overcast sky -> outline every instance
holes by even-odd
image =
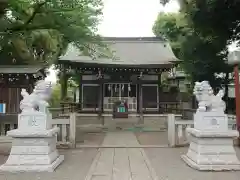
[[[171,12],[175,12],[179,10],[179,7],[177,2],[173,0],[173,1],[164,7],[160,4],[159,0],[104,0],[103,20],[99,27],[99,33],[104,36],[123,37],[130,37],[149,36],[153,36],[152,27],[157,16],[160,11]]]
[[[144,37],[155,36],[152,32],[152,27],[156,18],[157,18],[158,13],[162,11],[167,12],[176,12],[179,10],[179,6],[177,0],[173,0],[168,4],[164,7],[160,4],[160,0],[103,0],[104,4],[103,14],[103,18],[99,26],[99,34],[103,36],[114,37]],[[50,74],[46,79],[51,81],[56,82],[56,76],[54,71],[50,69]]]

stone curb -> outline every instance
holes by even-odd
[[[104,146],[92,145],[77,145],[76,149],[77,147],[77,149],[80,148],[172,148],[167,145],[154,145],[150,146],[152,145],[148,145],[144,146],[146,145],[134,146],[129,146],[119,145],[113,146],[115,145],[108,145],[110,146],[106,145]]]

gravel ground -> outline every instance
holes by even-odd
[[[83,137],[84,139],[84,143],[77,143],[77,145],[101,145],[104,139],[105,135],[105,133],[84,133]]]
[[[3,155],[8,155],[10,153],[11,147],[11,143],[0,143],[0,156]],[[0,162],[1,164],[1,159]]]
[[[200,172],[191,168],[184,163],[181,158],[180,159],[181,154],[185,154],[187,152],[187,148],[146,148],[145,151],[148,157],[160,180],[239,180],[240,176],[240,171],[236,172]],[[236,149],[239,160],[240,158],[240,148]]]
[[[63,150],[59,150],[59,153],[64,155],[65,159],[63,163],[57,168],[55,172],[51,173],[20,173],[16,174],[12,173],[0,172],[0,180],[84,180],[85,177],[91,165],[93,160],[97,153],[97,149],[93,148],[89,149]],[[0,156],[0,165],[4,163],[7,159],[7,156],[1,155]]]
[[[167,133],[168,132],[136,132],[135,134],[137,138],[140,145],[166,145],[168,144]]]

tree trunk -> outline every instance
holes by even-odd
[[[7,0],[0,0],[0,19],[5,13],[5,9],[6,9],[8,5]]]

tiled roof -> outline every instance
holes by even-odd
[[[37,66],[30,66],[24,65],[26,66],[11,65],[13,66],[0,66],[0,73],[5,74],[16,74],[16,73],[20,74],[29,73],[27,74],[32,74],[36,73],[42,69],[43,69],[43,67]]]
[[[128,66],[135,65],[153,65],[172,64],[179,60],[175,56],[168,42],[160,38],[152,37],[133,38],[131,37],[127,38],[123,37],[115,38],[117,37],[103,37],[103,43],[106,44],[111,53],[107,53],[107,51],[103,52],[103,51],[94,50],[97,54],[95,59],[85,55],[77,49],[74,45],[70,44],[66,53],[66,54],[60,57],[58,61],[68,61],[89,64],[91,63],[96,64],[101,64],[124,65]]]

